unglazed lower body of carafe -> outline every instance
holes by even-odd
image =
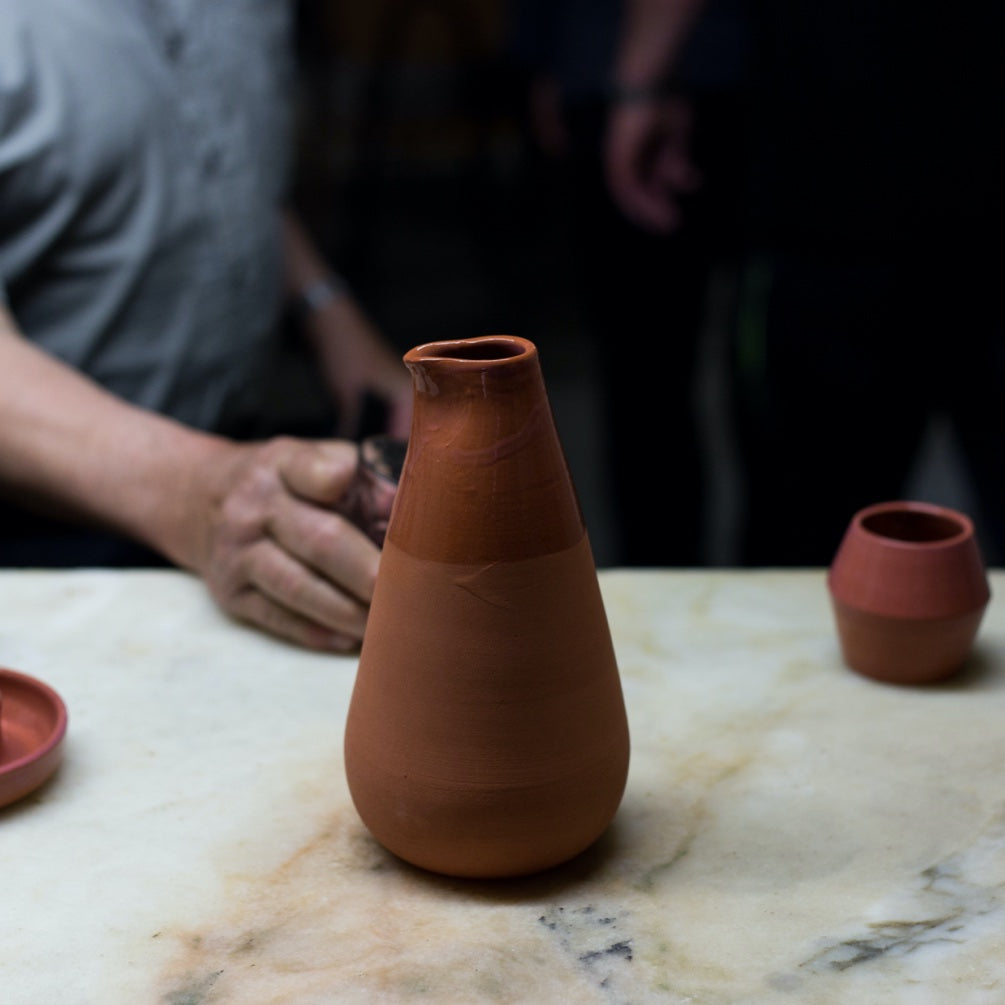
[[[346,766],[352,798],[367,828],[385,848],[414,865],[449,875],[486,878],[530,874],[565,862],[591,846],[610,824],[622,798],[629,762],[629,736],[619,678],[588,541],[585,535],[579,543],[559,553],[487,565],[442,564],[415,558],[389,542],[385,547],[374,606],[400,613],[394,630],[369,633],[365,643],[367,661],[357,680],[346,730]]]

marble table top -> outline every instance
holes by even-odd
[[[341,743],[356,659],[306,653],[234,624],[218,612],[197,580],[178,572],[0,572],[0,664],[36,676],[57,689],[70,711],[64,763],[47,786],[0,812],[0,1000],[6,1005],[188,1005],[365,1002],[789,1005],[1005,1002],[1005,606],[1005,573],[991,573],[993,595],[970,667],[951,684],[925,688],[892,687],[860,678],[841,665],[822,571],[609,571],[600,573],[633,732],[633,757],[625,799],[608,835],[579,859],[547,874],[515,881],[471,882],[436,877],[399,863],[372,841],[354,812],[343,776]]]

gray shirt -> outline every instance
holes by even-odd
[[[0,292],[27,337],[124,398],[202,428],[220,428],[229,415],[253,409],[273,353],[281,286],[279,211],[286,181],[292,75],[289,0],[0,0]]]

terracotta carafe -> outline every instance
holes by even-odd
[[[366,827],[387,849],[416,866],[454,876],[489,878],[533,873],[564,862],[586,849],[608,828],[622,799],[629,762],[629,731],[619,675],[588,536],[554,422],[535,344],[516,336],[491,336],[419,345],[403,357],[413,377],[414,413],[407,453],[389,524],[346,725],[345,764],[351,796]]]

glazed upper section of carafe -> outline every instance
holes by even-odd
[[[465,563],[523,559],[562,550],[579,542],[585,533],[582,515],[554,421],[535,344],[516,336],[498,335],[422,344],[405,353],[404,360],[413,377],[414,411],[408,449],[388,531],[388,540],[417,557],[435,561]]]

